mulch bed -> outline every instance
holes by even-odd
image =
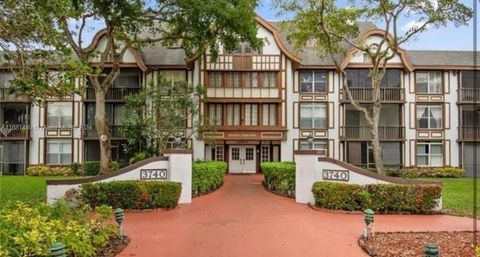
[[[101,257],[113,257],[120,253],[128,244],[130,242],[130,238],[127,236],[122,236],[122,238],[117,237],[113,238],[109,244],[104,248],[99,251],[96,256]]]
[[[434,243],[440,248],[440,256],[445,257],[466,257],[475,256],[475,252],[472,246],[473,233],[470,231],[456,231],[454,232],[400,232],[376,233],[375,236],[367,240],[360,238],[358,242],[361,247],[371,256],[376,257],[397,257],[424,256],[424,246],[428,243]],[[480,233],[477,236],[477,242],[480,242]]]

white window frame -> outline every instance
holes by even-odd
[[[50,127],[71,127],[73,123],[73,107],[71,102],[49,102],[47,106],[47,116],[46,114],[47,122],[47,126]],[[58,108],[58,109],[60,113],[53,113],[51,112],[53,108]],[[57,125],[56,123],[55,125],[51,124],[50,119],[56,120]],[[70,122],[63,124],[66,118],[70,118]]]
[[[416,82],[415,80],[416,88],[416,92],[418,93],[431,94],[441,94],[443,90],[443,72],[441,71],[418,71],[416,74]],[[419,91],[419,86],[418,88],[419,80],[419,75],[426,75],[426,81],[421,82],[427,84],[427,91],[425,92]],[[433,86],[435,89],[438,85],[439,89],[437,93],[437,91],[432,91]],[[439,81],[436,81],[437,78],[439,78]],[[433,74],[439,75],[438,77]]]
[[[299,110],[299,120],[300,128],[305,129],[326,129],[328,125],[327,124],[327,118],[328,112],[326,103],[322,103],[314,102],[312,103],[300,103]],[[303,118],[301,114],[306,115],[302,111],[302,109],[306,108],[310,105],[311,110],[310,110],[313,115],[311,117],[307,117]],[[302,119],[311,119],[312,123],[312,127],[306,127],[302,125]],[[316,127],[315,124],[315,119],[319,118],[317,119],[323,119],[324,126]],[[315,110],[318,108],[320,108],[324,110],[324,117],[321,116],[322,113]]]
[[[298,147],[299,145],[299,150],[308,150],[323,151],[325,152],[321,155],[324,156],[326,156],[327,155],[328,147],[327,141],[319,139],[314,139],[313,142],[313,147],[314,148],[310,149],[310,142],[307,140],[309,139],[300,139],[299,142]]]
[[[46,160],[47,164],[67,165],[71,163],[72,161],[72,141],[68,139],[48,139],[46,142]],[[55,153],[51,152],[50,145],[57,145],[57,147],[59,151]],[[54,154],[57,155],[57,161],[55,162],[51,162],[49,157]],[[69,155],[69,161],[67,162],[62,162],[62,155]],[[70,146],[66,148],[68,152],[62,152],[63,147],[62,146],[64,145],[68,145]]]
[[[417,105],[416,108],[416,116],[417,114],[416,120],[416,124],[418,129],[441,129],[444,127],[443,122],[443,106],[441,105]],[[431,123],[431,119],[437,119],[434,117],[429,115],[434,113],[430,110],[434,108],[439,108],[440,112],[439,127],[432,127]],[[422,108],[427,108],[428,117],[424,117],[418,115],[419,113],[419,109],[424,109]],[[428,120],[427,124],[429,125],[425,128],[420,127],[420,119],[424,119],[426,118]],[[423,111],[420,113],[422,114],[425,112]]]
[[[270,160],[270,145],[261,145],[261,162],[269,162]]]
[[[299,81],[300,93],[326,93],[328,85],[327,86],[328,74],[326,71],[314,70],[310,70],[308,71],[299,71]],[[323,82],[324,84],[324,90],[322,91],[315,91],[315,83],[320,83]],[[312,80],[310,81],[302,81],[302,75],[304,74],[308,74],[308,72],[311,76]],[[303,84],[305,83],[310,83],[310,86],[311,90],[309,91],[303,91],[302,83]],[[325,76],[323,77],[326,78],[322,81],[323,80],[317,80],[316,76],[314,76],[318,73],[320,73]],[[320,78],[322,77],[321,75]]]
[[[417,166],[422,167],[438,167],[443,166],[444,162],[444,153],[443,142],[417,142],[416,155],[416,160]],[[420,154],[418,151],[418,146],[420,145],[427,145],[428,147],[428,153],[424,154]],[[432,165],[432,157],[439,157],[442,159],[442,163],[438,165]],[[432,151],[432,145],[439,146],[440,146],[441,150],[441,154],[433,154]],[[419,165],[419,157],[427,157],[427,164],[425,165]]]

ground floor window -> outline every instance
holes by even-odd
[[[346,147],[346,152],[347,162],[348,162],[354,165],[369,168],[374,168],[375,166],[373,151],[373,147],[372,147],[370,142],[366,141],[362,142],[347,142]],[[402,166],[402,146],[401,142],[381,142],[382,154],[383,159],[385,167],[393,168]]]
[[[26,141],[4,141],[0,143],[0,174],[5,175],[21,175],[25,174],[26,162]]]
[[[299,149],[302,150],[317,150],[322,151],[325,153],[322,155],[327,155],[327,141],[323,140],[315,139],[312,141],[307,140],[309,139],[301,139],[299,142]]]
[[[124,166],[128,164],[129,156],[124,152],[126,141],[120,140],[112,140],[111,142],[112,146],[111,151],[112,161],[116,161],[121,165],[119,166]],[[84,161],[100,161],[100,146],[98,140],[85,140],[84,143]]]
[[[224,145],[206,145],[205,150],[205,158],[206,160],[217,161],[224,161],[225,148]]]
[[[441,142],[433,142],[427,141],[425,142],[417,142],[417,166],[443,166],[443,143]]]
[[[465,171],[465,176],[469,177],[473,177],[475,173],[476,172],[477,172],[477,176],[480,175],[480,142],[472,142],[470,143],[464,143],[464,145],[462,149],[462,166]]]
[[[48,139],[47,142],[47,164],[70,164],[72,160],[72,141],[69,139]]]

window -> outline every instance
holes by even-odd
[[[72,155],[71,154],[72,149],[71,140],[48,140],[47,143],[47,164],[70,164]]]
[[[300,128],[311,128],[322,129],[326,128],[326,103],[300,103]]]
[[[315,139],[313,140],[313,144],[311,145],[310,141],[307,139],[301,139],[299,142],[299,149],[302,150],[319,150],[324,152],[323,156],[324,155],[326,155],[327,148],[327,144],[326,141]]]
[[[250,44],[249,42],[245,41],[241,40],[243,41],[238,42],[235,48],[232,52],[234,54],[261,54],[261,49],[257,50],[253,49]]]
[[[326,92],[326,83],[327,73],[323,71],[302,71],[299,73],[300,81],[300,92],[305,93],[317,93]]]
[[[480,86],[478,85],[480,82],[480,72],[470,71],[462,71],[461,76],[461,87],[464,88],[480,88]],[[475,78],[476,75],[476,80]]]
[[[255,88],[259,87],[258,86],[258,73],[256,72],[247,72],[249,73],[244,73],[244,87]]]
[[[273,88],[277,87],[277,73],[275,72],[264,72],[263,75],[263,87],[268,88]]]
[[[276,110],[277,108],[276,104],[263,104],[262,109],[263,107],[262,120],[262,125],[265,126],[275,126],[276,124],[277,111]]]
[[[369,75],[370,69],[346,69],[347,77],[347,86],[355,88],[371,88],[372,86],[371,79]],[[401,87],[401,73],[399,69],[387,69],[381,82],[381,87]]]
[[[161,71],[160,72],[160,76],[164,79],[171,82],[173,84],[179,82],[185,82],[186,80],[186,71],[184,70],[163,70]]]
[[[47,126],[54,127],[62,127],[71,126],[72,124],[72,103],[66,102],[49,102],[47,108]]]
[[[121,70],[118,77],[115,79],[114,83],[114,87],[125,88],[136,88],[140,87],[140,72],[137,70]]]
[[[205,158],[206,156],[206,160],[219,161],[224,161],[224,145],[206,145],[205,152],[206,150]]]
[[[442,72],[440,71],[422,71],[416,73],[416,91],[420,93],[441,93],[442,91]]]
[[[227,85],[225,86],[229,87],[238,88],[240,87],[240,75],[242,75],[238,72],[230,72],[226,75],[228,75]]]
[[[214,125],[221,126],[223,123],[223,108],[222,104],[210,104],[208,105],[209,113],[209,123],[210,125]]]
[[[214,87],[219,88],[223,87],[223,73],[219,72],[209,72],[208,75],[208,87]]]
[[[418,142],[417,145],[417,165],[420,166],[443,166],[443,147],[442,142]]]
[[[261,145],[261,162],[269,162],[270,160],[270,145]]]
[[[418,105],[417,108],[417,128],[430,129],[442,128],[442,106],[436,105]]]
[[[12,72],[2,72],[4,71],[0,72],[0,88],[8,88],[11,80],[13,80],[14,77]]]
[[[248,126],[257,126],[258,124],[258,104],[245,104],[245,125]]]
[[[241,115],[241,105],[239,104],[227,104],[227,125],[230,126],[238,126],[240,125]]]

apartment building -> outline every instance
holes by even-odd
[[[364,167],[371,167],[373,163],[369,129],[362,114],[353,108],[343,87],[344,80],[328,58],[319,58],[310,44],[299,51],[293,49],[279,23],[256,18],[259,24],[258,37],[266,42],[261,50],[252,49],[247,42],[240,42],[232,53],[221,50],[217,60],[213,62],[208,53],[189,60],[178,46],[167,48],[157,44],[139,50],[131,49],[124,54],[120,76],[109,91],[107,97],[107,114],[112,136],[112,157],[125,165],[128,158],[121,150],[125,140],[118,132],[124,116],[124,96],[139,92],[162,76],[174,82],[184,81],[205,86],[206,96],[199,102],[200,116],[190,118],[179,132],[193,150],[195,159],[220,160],[228,162],[230,173],[251,173],[259,171],[259,163],[267,161],[294,161],[293,150],[315,150],[324,155]],[[480,152],[480,147],[476,141],[480,131],[473,118],[479,113],[475,106],[480,98],[480,87],[474,84],[473,57],[471,52],[453,51],[410,51],[401,49],[387,65],[387,72],[381,86],[382,109],[379,130],[385,165],[389,167],[438,166],[462,166],[470,173],[473,167],[474,152]],[[0,131],[0,168],[3,174],[22,174],[26,166],[32,164],[52,164],[61,165],[99,159],[99,145],[94,126],[95,104],[94,92],[86,80],[78,79],[77,83],[87,83],[86,94],[62,99],[50,99],[42,106],[32,105],[25,99],[8,94],[6,89],[11,74],[3,71],[0,75],[0,122],[4,125]],[[340,60],[347,75],[346,83],[354,99],[367,108],[372,105],[372,91],[368,76],[369,61],[363,53],[350,49],[347,56]],[[374,45],[383,32],[370,23],[361,21],[359,39]],[[214,125],[215,129],[195,136],[192,127],[196,119],[205,124]],[[101,49],[105,44],[102,30],[94,38],[92,44]]]

